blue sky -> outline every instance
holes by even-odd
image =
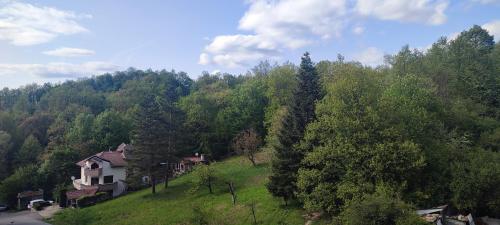
[[[149,1],[100,1],[96,0],[76,1],[22,1],[0,0],[0,88],[5,87],[15,88],[30,83],[56,82],[134,67],[140,69],[173,69],[186,72],[194,79],[203,71],[217,72],[243,73],[261,60],[268,59],[279,63],[287,61],[297,62],[304,51],[310,51],[314,60],[335,59],[337,53],[371,66],[382,63],[383,55],[395,53],[406,43],[415,48],[424,49],[441,36],[451,37],[475,24],[481,25],[495,35],[500,37],[500,0],[341,0],[215,0]]]

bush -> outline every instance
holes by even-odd
[[[361,200],[354,201],[341,212],[340,219],[343,225],[425,225],[426,223],[418,217],[413,208],[399,199],[390,196],[384,193],[374,193],[376,194],[367,195]]]
[[[77,199],[78,205],[78,207],[84,207],[93,205],[100,202],[105,201],[111,198],[111,197],[108,193],[104,192],[99,192],[92,196],[83,196]]]

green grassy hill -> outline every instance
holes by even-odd
[[[272,197],[264,186],[270,170],[268,163],[262,163],[255,167],[244,158],[240,157],[235,157],[215,164],[216,170],[222,179],[231,180],[235,183],[237,198],[237,204],[233,206],[231,200],[231,196],[226,185],[222,183],[216,185],[213,195],[209,193],[207,188],[202,188],[196,192],[189,192],[192,186],[193,174],[187,174],[172,180],[167,190],[163,189],[163,184],[158,185],[158,191],[157,195],[152,195],[149,188],[131,194],[90,207],[81,209],[66,209],[47,222],[57,225],[80,224],[128,224],[133,225],[148,224],[200,224],[194,219],[201,213],[195,213],[195,208],[199,208],[209,224],[253,224],[253,219],[249,204],[255,201],[256,217],[259,224],[305,224],[304,211],[295,206],[282,206],[282,200]]]

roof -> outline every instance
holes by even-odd
[[[114,167],[122,167],[127,165],[127,164],[121,152],[113,151],[107,151],[109,152],[105,152],[97,153],[96,156],[110,162],[111,166]]]
[[[193,162],[195,163],[205,161],[203,160],[199,157],[184,157],[183,160]]]
[[[132,149],[133,147],[132,145],[123,143],[121,144],[117,147],[116,151],[124,153],[127,151]]]
[[[71,200],[81,198],[79,197],[86,196],[91,196],[95,195],[98,189],[97,187],[95,187],[84,189],[79,190],[75,190],[66,192],[67,199]]]
[[[122,153],[117,151],[104,151],[102,152],[101,152],[86,158],[82,160],[77,163],[80,167],[84,166],[86,161],[93,159],[97,161],[102,160],[109,162],[111,165],[111,167],[123,167],[127,165],[127,164]]]
[[[43,190],[39,190],[37,191],[26,191],[18,193],[18,196],[16,197],[20,198],[29,197],[38,196],[42,195],[43,197]]]

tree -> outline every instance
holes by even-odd
[[[206,186],[208,189],[210,194],[214,193],[213,192],[213,188],[214,184],[218,177],[217,172],[214,167],[216,165],[213,163],[210,165],[202,164],[195,166],[193,173],[195,174],[194,176],[195,180],[194,181],[194,185],[191,191],[195,191],[199,190],[201,186]]]
[[[132,173],[146,174],[150,177],[152,188],[152,194],[156,193],[156,181],[161,172],[161,163],[173,162],[173,152],[169,152],[169,138],[171,126],[170,125],[164,111],[162,109],[162,99],[153,95],[149,95],[143,101],[137,110],[133,118],[134,124],[134,128],[132,132],[132,141],[134,148],[129,151],[129,171]]]
[[[74,151],[64,146],[59,146],[50,152],[46,157],[46,158],[40,166],[39,171],[41,178],[44,182],[43,183],[43,189],[49,193],[57,184],[62,184],[66,185],[71,183],[71,176],[78,174],[80,170],[76,163],[80,159],[78,154]]]
[[[258,151],[262,141],[261,140],[257,133],[254,129],[246,129],[248,130],[241,131],[233,140],[232,146],[238,153],[244,155],[251,161],[254,166],[256,165],[255,159],[255,155]]]
[[[275,196],[284,198],[286,205],[288,199],[295,197],[297,172],[300,164],[303,158],[303,152],[298,149],[295,145],[301,140],[307,124],[315,119],[314,106],[316,101],[320,99],[320,88],[318,75],[307,51],[302,58],[297,79],[298,79],[297,88],[294,93],[292,102],[290,106],[287,114],[282,122],[282,126],[278,136],[278,144],[274,146],[275,154],[272,163],[272,172],[270,177],[270,181],[267,186],[269,191]]]
[[[388,86],[384,86],[385,81],[361,67],[349,74],[339,77],[329,85],[326,96],[317,105],[317,120],[309,125],[302,147],[312,150],[306,154],[299,172],[298,184],[301,198],[307,210],[319,210],[335,215],[350,202],[374,191],[377,186],[384,184],[396,191],[404,198],[411,198],[407,193],[426,195],[436,194],[440,198],[444,193],[435,194],[432,187],[439,184],[429,182],[427,176],[434,177],[438,172],[431,170],[424,174],[425,167],[436,163],[426,161],[427,157],[443,152],[439,143],[441,139],[439,122],[434,120],[441,107],[433,101],[433,89],[428,80],[409,75],[396,79]],[[413,196],[413,200],[423,200]]]
[[[81,158],[87,157],[100,151],[107,150],[107,149],[98,148],[94,138],[94,124],[95,118],[93,114],[87,113],[79,113],[75,118],[73,122],[68,130],[65,134],[65,139],[69,146],[73,149],[77,150]],[[101,124],[104,122],[102,118],[100,121]],[[103,125],[98,125],[102,129]],[[112,129],[110,132],[114,132]]]
[[[98,149],[103,150],[107,150],[112,149],[116,147],[122,143],[129,143],[129,133],[131,129],[130,122],[120,114],[116,112],[110,111],[104,111],[96,117],[92,127],[93,135],[93,139],[96,144]]]
[[[463,213],[472,213],[478,216],[483,216],[500,217],[500,191],[498,187],[500,186],[500,155],[496,152],[492,152],[480,149],[475,150],[471,149],[467,149],[458,153],[460,155],[459,160],[452,163],[452,172],[451,191],[452,195],[451,202]]]
[[[8,176],[10,168],[10,158],[12,145],[11,141],[11,137],[7,132],[3,131],[0,130],[0,180]]]
[[[0,201],[7,203],[10,207],[14,208],[17,203],[17,194],[20,192],[30,190],[35,190],[40,187],[38,183],[39,181],[39,176],[37,171],[38,167],[35,165],[27,165],[17,169],[13,174],[1,182],[0,187]]]
[[[26,139],[21,147],[20,151],[16,153],[16,167],[20,167],[29,164],[34,164],[37,160],[38,156],[42,153],[43,149],[43,148],[38,141],[33,135],[29,135]]]

